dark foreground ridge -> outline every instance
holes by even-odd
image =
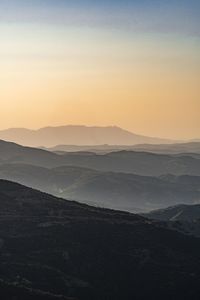
[[[0,270],[0,291],[1,299],[15,299],[19,300],[40,299],[102,300],[163,299],[198,299],[200,290],[200,240],[165,228],[156,223],[139,216],[117,211],[94,208],[86,205],[60,199],[25,187],[21,185],[0,180],[0,253],[1,257]]]

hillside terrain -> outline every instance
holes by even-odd
[[[147,214],[145,215],[148,216],[150,218],[163,221],[192,221],[200,219],[200,205],[198,204],[194,205],[190,205],[180,204],[181,205],[172,206],[167,208],[155,210],[150,212]]]
[[[46,168],[37,166],[22,164],[6,164],[0,166],[0,178],[17,182],[66,199],[74,199],[81,202],[97,206],[123,210],[131,212],[142,212],[177,204],[184,203],[191,204],[200,203],[200,176],[181,176],[167,175],[159,177],[140,176],[133,174],[106,172],[96,171],[96,170],[70,166],[53,168]]]
[[[148,299],[197,299],[200,291],[200,240],[165,228],[157,222],[150,221],[137,215],[115,211],[95,208],[74,202],[60,199],[14,183],[0,180],[0,251],[1,257],[0,280],[0,292],[2,299],[15,299],[20,300],[33,299],[48,299],[98,300],[117,299],[115,300]]]
[[[165,223],[165,225],[169,227],[185,234],[188,234],[200,237],[200,204],[192,205],[179,204],[179,205],[172,206],[168,207],[168,208],[155,210],[143,215],[144,216],[150,219],[155,220],[161,221]]]
[[[165,174],[183,175],[185,174],[199,176],[200,174],[200,159],[197,159],[190,156],[180,156],[157,154],[145,152],[125,151],[113,152],[102,155],[98,155],[94,153],[86,152],[67,153],[63,155],[61,155],[40,149],[20,146],[20,145],[0,140],[0,164],[11,163],[19,163],[28,164],[50,168],[62,166],[75,166],[94,169],[106,172],[115,172],[132,173],[147,176],[159,176]]]
[[[183,143],[167,144],[154,145],[148,144],[140,145],[136,145],[132,147],[132,150],[139,151],[150,152],[164,154],[178,154],[183,153],[188,154],[200,154],[200,142],[187,142]]]
[[[197,142],[174,143],[168,144],[141,144],[126,146],[128,145],[110,145],[106,144],[102,145],[84,145],[80,146],[76,145],[58,145],[53,147],[47,148],[45,149],[47,150],[55,152],[76,152],[81,151],[99,153],[105,154],[106,153],[120,151],[124,150],[128,151],[132,151],[149,152],[161,154],[170,154],[189,155],[193,155],[199,158],[200,156],[200,142],[195,141]]]

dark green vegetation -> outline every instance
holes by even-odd
[[[200,240],[164,228],[157,222],[152,222],[140,216],[109,210],[93,208],[85,205],[60,199],[25,187],[17,184],[0,180],[0,253],[1,257],[0,274],[0,291],[2,299],[12,299],[12,294],[16,300],[41,299],[111,300],[154,299],[198,299],[200,288]]]
[[[23,164],[7,164],[5,165],[0,165],[0,178],[17,182],[66,199],[75,199],[81,202],[97,206],[136,212],[147,211],[153,209],[166,207],[172,205],[183,203],[192,204],[200,202],[200,177],[190,176],[177,176],[169,175],[158,177],[138,176],[140,175],[108,172],[102,172],[90,169],[75,167],[59,167],[51,169],[35,166]]]
[[[23,163],[46,167],[51,168],[61,166],[75,166],[95,169],[106,172],[109,171],[115,172],[132,173],[147,176],[158,176],[169,173],[177,175],[182,175],[187,174],[196,176],[200,175],[200,159],[196,159],[190,156],[179,156],[155,154],[146,152],[123,151],[110,153],[103,155],[98,155],[94,153],[69,153],[62,155],[39,149],[24,147],[13,143],[9,143],[4,141],[0,141],[0,164],[11,163]]]

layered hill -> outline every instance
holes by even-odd
[[[200,205],[198,204],[194,205],[190,205],[180,204],[181,205],[171,206],[167,208],[152,211],[145,215],[148,216],[150,218],[163,221],[189,221],[189,222],[200,219]]]
[[[138,176],[140,175],[109,172],[104,172],[78,167],[69,166],[53,168],[47,168],[23,164],[6,164],[0,166],[0,178],[17,182],[66,199],[75,199],[81,202],[97,206],[123,210],[133,212],[149,211],[153,209],[162,208],[180,203],[184,203],[191,204],[200,203],[200,177],[190,176],[177,176],[169,175],[158,177]]]
[[[189,205],[181,204],[162,209],[155,210],[148,213],[142,215],[153,220],[158,220],[164,222],[167,227],[176,230],[185,234],[188,234],[200,237],[200,206],[199,204],[193,205]]]
[[[2,299],[11,299],[11,297],[22,300],[29,299],[62,299],[85,300],[101,300],[112,299],[119,300],[128,299],[197,299],[200,291],[200,240],[179,233],[165,228],[140,216],[109,210],[99,209],[54,197],[11,182],[0,180],[0,251],[1,255],[0,270],[0,292]]]
[[[143,144],[127,146],[128,145],[84,145],[80,146],[74,145],[59,145],[49,148],[45,149],[47,150],[55,152],[76,152],[81,151],[99,153],[107,153],[115,151],[121,151],[123,150],[132,151],[151,152],[161,154],[171,154],[188,155],[195,156],[199,158],[200,158],[200,142],[184,142],[186,143],[160,144]]]
[[[93,127],[83,126],[67,125],[69,126],[51,127],[47,127],[36,130],[31,130],[23,128],[13,128],[5,130],[0,130],[0,139],[1,139],[18,143],[28,146],[33,146],[37,147],[42,146],[51,147],[59,144],[76,145],[100,145],[104,144],[115,145],[130,145],[142,143],[168,143],[172,141],[168,141],[170,140],[139,135],[128,131],[116,126],[104,127]]]
[[[195,154],[200,154],[200,142],[188,142],[184,143],[178,143],[172,144],[166,145],[168,144],[154,145],[147,144],[143,145],[136,145],[132,147],[133,150],[140,151],[144,151],[156,153],[173,154],[178,154],[183,153],[188,154],[186,153]]]
[[[184,174],[199,176],[200,174],[200,160],[190,156],[180,156],[157,154],[145,152],[125,151],[113,152],[102,155],[98,155],[94,153],[82,152],[68,153],[61,155],[40,149],[20,146],[20,145],[3,141],[0,141],[0,164],[11,163],[22,163],[51,168],[61,166],[76,166],[86,168],[90,168],[105,172],[113,172],[134,173],[139,175],[158,176],[165,174],[183,175]]]

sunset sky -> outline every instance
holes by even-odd
[[[200,0],[194,0],[151,0],[119,0],[70,0],[0,0],[0,129],[11,127],[23,127],[34,128],[71,124],[100,125],[116,125],[140,134],[172,138],[200,138]]]

